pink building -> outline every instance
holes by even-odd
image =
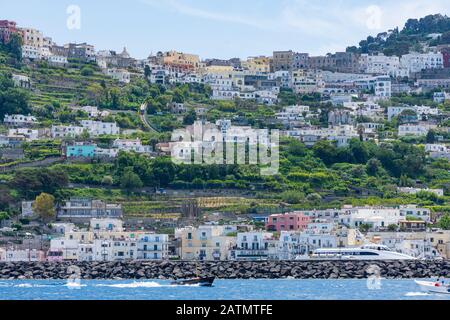
[[[306,216],[302,213],[297,213],[293,212],[293,213],[282,214],[278,214],[270,215],[266,224],[266,229],[269,231],[275,231],[279,232],[284,231],[291,231],[304,230],[310,222],[310,217]]]
[[[49,250],[47,253],[47,259],[45,259],[49,262],[61,262],[64,260],[63,257],[63,251],[61,250]]]
[[[13,21],[4,20],[0,20],[0,41],[6,43],[8,43],[10,39],[12,33],[17,33],[16,23]]]

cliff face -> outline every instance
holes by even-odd
[[[246,262],[229,261],[207,262],[165,261],[155,262],[147,261],[125,262],[97,262],[57,263],[0,263],[0,279],[68,279],[74,271],[75,277],[83,279],[175,279],[212,276],[224,279],[247,279],[251,278],[270,279],[286,278],[309,279],[349,279],[353,278],[360,279],[378,275],[384,278],[413,278],[450,277],[450,261],[314,261],[268,261]]]

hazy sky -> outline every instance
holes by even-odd
[[[131,55],[137,58],[145,58],[152,52],[175,49],[180,51],[199,54],[203,58],[225,58],[238,57],[243,58],[254,55],[270,55],[273,50],[285,50],[289,49],[314,54],[324,54],[328,52],[343,51],[349,45],[356,45],[361,39],[398,26],[402,27],[408,18],[418,18],[429,14],[440,13],[450,15],[450,0],[444,0],[298,0],[38,0],[0,0],[0,19],[13,19],[21,26],[27,26],[39,29],[59,44],[70,42],[87,42],[95,45],[97,50],[106,49],[120,50],[126,45]],[[77,16],[67,13],[67,8],[72,5],[78,6],[80,10],[80,29],[68,28],[67,19]]]

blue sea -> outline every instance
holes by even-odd
[[[0,280],[0,300],[158,300],[362,300],[450,300],[450,295],[425,293],[421,291],[413,280],[390,280],[382,279],[374,285],[369,283],[365,280],[303,280],[286,279],[282,280],[216,280],[213,287],[185,286],[171,286],[170,281],[154,280],[137,281],[95,280],[82,280],[71,285],[65,280]]]

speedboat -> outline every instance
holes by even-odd
[[[439,282],[425,281],[415,280],[415,283],[420,286],[420,288],[424,291],[435,293],[450,294],[450,287],[448,284],[444,284]]]
[[[185,286],[190,285],[198,285],[202,287],[212,287],[215,277],[200,277],[196,278],[180,280],[176,280],[171,282],[171,285]]]

